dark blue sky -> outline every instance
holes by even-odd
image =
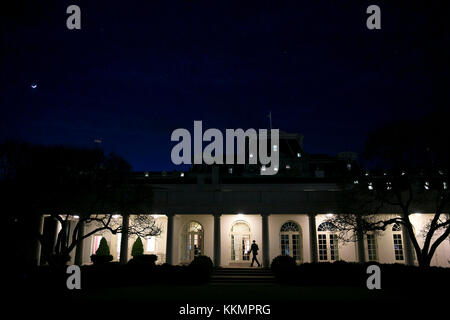
[[[444,26],[444,14],[434,1],[424,2],[397,1],[393,4],[385,1],[221,1],[120,1],[116,3],[97,1],[23,1],[5,11],[2,24],[1,85],[0,91],[1,123],[0,138],[19,139],[41,144],[67,144],[81,146],[94,146],[94,139],[102,138],[105,151],[114,151],[127,159],[135,170],[172,170],[170,133],[178,127],[192,129],[194,120],[203,120],[204,127],[229,128],[264,128],[268,126],[266,114],[271,109],[274,129],[303,133],[306,152],[335,154],[345,150],[361,151],[368,131],[391,120],[419,116],[441,105],[448,87],[448,76],[441,62],[448,61],[448,26]],[[379,4],[382,11],[382,30],[372,31],[366,28],[366,9],[369,4]],[[66,7],[71,4],[80,5],[82,13],[82,30],[76,31],[66,29]],[[31,88],[32,83],[38,84],[36,89]]]

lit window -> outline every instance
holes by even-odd
[[[445,182],[443,182],[443,189],[445,189],[445,191],[448,187],[447,188],[447,183]]]
[[[100,242],[102,238],[102,236],[97,236],[99,235],[95,236],[94,236],[92,245],[92,249],[91,254],[95,254],[98,249]]]
[[[289,169],[291,168],[289,164],[287,164],[286,167],[286,169],[290,170]]]
[[[376,239],[374,234],[367,234],[367,244],[368,260],[371,261],[377,261],[378,259],[377,254]]]
[[[373,185],[370,181],[368,184],[368,188],[369,190],[373,190]]]
[[[233,168],[231,167],[228,168],[228,173],[231,174],[233,173]]]
[[[146,251],[148,252],[152,252],[156,251],[156,241],[155,237],[147,237],[146,242]]]
[[[334,261],[339,260],[338,240],[336,232],[336,227],[332,223],[324,222],[318,226],[318,245],[319,261]]]
[[[145,177],[148,177],[149,175],[149,173],[147,172],[145,172]]]
[[[392,228],[393,236],[393,241],[395,260],[398,261],[403,261],[404,259],[404,255],[402,238],[401,229],[401,225],[397,223],[395,223]]]
[[[424,187],[426,190],[429,190],[430,185],[429,182],[425,182]]]
[[[184,173],[182,171],[180,174],[180,177],[184,177]]]
[[[347,169],[350,170],[351,170],[351,165],[349,162],[347,165]]]
[[[120,259],[120,255],[121,243],[121,233],[118,233],[117,236],[117,255],[118,259]]]
[[[392,185],[391,182],[387,182],[386,184],[386,188],[387,190],[391,190],[392,189]]]
[[[297,153],[297,157],[300,158],[301,157],[301,153]]]
[[[354,180],[354,184],[358,184],[360,182],[358,180]]]
[[[327,251],[326,235],[324,234],[319,234],[318,237],[318,241],[319,259],[321,261],[326,261],[328,260]]]
[[[281,255],[288,255],[292,257],[297,261],[301,261],[301,240],[300,242],[301,237],[300,228],[297,223],[292,221],[288,221],[282,225],[280,232],[281,250]]]

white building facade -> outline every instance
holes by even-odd
[[[417,264],[416,257],[408,236],[399,225],[392,225],[386,231],[376,234],[368,234],[363,237],[363,246],[355,242],[345,242],[338,239],[335,230],[324,221],[337,211],[335,202],[336,194],[339,190],[338,186],[332,183],[246,184],[206,184],[206,183],[161,184],[150,185],[153,193],[152,208],[144,214],[151,214],[162,231],[160,235],[143,240],[145,254],[154,254],[158,256],[157,263],[188,264],[197,255],[205,255],[210,257],[216,266],[249,266],[251,261],[249,250],[254,239],[260,248],[258,258],[263,266],[268,266],[277,255],[289,255],[295,258],[297,263],[314,262],[331,262],[341,260],[349,262],[376,261],[380,263],[400,263],[412,265]],[[105,236],[115,261],[127,262],[131,257],[131,248],[136,238],[131,236],[123,239],[123,235],[103,231],[86,238],[80,246],[71,253],[71,263],[90,264],[90,254],[95,253],[101,238]],[[445,267],[450,267],[450,238],[438,246],[430,265]],[[416,232],[419,243],[424,242],[420,234],[433,213],[411,214],[411,220]],[[113,217],[121,224],[125,218],[132,224],[133,214]],[[85,234],[93,230],[94,226],[85,225]],[[400,213],[387,211],[384,215],[393,217]]]

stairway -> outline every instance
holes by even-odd
[[[261,268],[257,267],[251,268],[227,268],[218,268],[213,271],[211,278],[211,284],[224,284],[228,283],[233,284],[261,283],[264,284],[269,283],[273,283],[276,281],[275,277],[269,268]]]

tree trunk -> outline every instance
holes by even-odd
[[[432,258],[429,254],[422,252],[416,256],[418,257],[418,259],[419,267],[424,268],[430,267],[431,259]],[[417,254],[417,252],[415,253]]]

